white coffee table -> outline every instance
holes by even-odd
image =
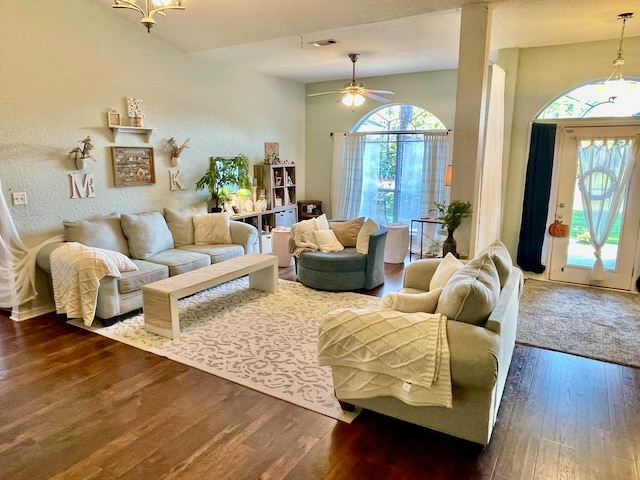
[[[228,281],[249,275],[249,284],[250,288],[271,292],[277,292],[278,279],[277,256],[262,254],[249,254],[244,256],[231,259],[151,283],[142,287],[145,330],[172,339],[180,336],[178,300],[185,297]]]

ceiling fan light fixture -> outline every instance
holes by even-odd
[[[343,96],[341,101],[345,106],[354,108],[362,105],[366,101],[365,97],[358,93],[354,94],[352,93],[348,93]]]

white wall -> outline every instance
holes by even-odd
[[[189,205],[210,197],[208,192],[195,192],[194,184],[204,172],[211,156],[234,156],[239,153],[247,155],[252,163],[262,163],[265,141],[280,141],[281,157],[295,162],[300,172],[299,178],[304,179],[304,85],[294,82],[205,62],[176,50],[146,31],[138,22],[138,15],[131,11],[131,19],[112,11],[110,4],[84,0],[8,2],[3,7],[4,20],[0,35],[0,175],[2,190],[20,234],[29,247],[61,230],[63,219],[84,218],[113,211],[134,212]],[[114,188],[110,146],[149,146],[155,149],[156,185]],[[93,139],[95,163],[89,160],[85,171],[95,174],[97,198],[71,199],[70,174],[77,172],[67,153],[88,134]],[[145,144],[142,135],[122,134],[116,144],[107,126],[106,111],[116,107],[126,123],[126,97],[141,98],[146,126],[154,128],[149,145]],[[179,165],[187,191],[169,191],[170,158],[162,145],[170,136],[181,142],[190,137],[189,148],[183,152]],[[11,206],[11,191],[27,193],[28,206]],[[171,13],[154,28],[171,28]],[[304,198],[304,184],[298,183],[299,198]]]
[[[331,132],[349,131],[364,117],[384,104],[369,99],[354,111],[340,103],[335,102],[340,99],[340,95],[327,95],[316,97],[308,97],[306,103],[306,199],[322,200],[324,210],[330,217],[330,188],[332,145]],[[422,107],[435,115],[449,128],[453,128],[455,112],[456,70],[439,71],[358,79],[365,87],[375,89],[380,88],[393,90],[397,94],[388,96],[392,103],[406,103]],[[307,94],[328,91],[341,88],[351,80],[307,84]]]

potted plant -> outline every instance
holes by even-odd
[[[227,194],[229,193],[229,186],[235,185],[241,188],[246,188],[249,182],[248,159],[242,153],[233,158],[216,157],[211,159],[210,165],[205,173],[196,183],[196,190],[203,190],[207,189],[211,194],[213,201],[215,202],[214,209],[219,211],[226,201]]]
[[[448,233],[447,239],[443,243],[443,257],[450,252],[458,258],[456,241],[453,237],[453,233],[460,225],[463,219],[472,215],[472,206],[470,202],[465,202],[458,200],[453,200],[448,205],[435,202],[435,206],[438,213],[438,219],[441,223],[443,227],[447,229]]]

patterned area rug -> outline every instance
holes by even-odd
[[[347,292],[343,293],[320,292],[291,281],[280,280],[278,293],[268,293],[248,288],[248,277],[244,277],[197,294],[179,301],[181,337],[172,340],[146,332],[142,313],[107,327],[85,327],[81,321],[71,320],[71,324],[141,349],[199,369],[269,395],[346,422],[352,422],[356,414],[343,412],[333,394],[333,385],[329,368],[317,366],[317,334],[319,322],[326,313],[337,308],[377,308],[380,298]]]
[[[640,295],[609,290],[527,279],[521,296],[517,338],[518,343],[539,347],[629,366],[640,367]]]

